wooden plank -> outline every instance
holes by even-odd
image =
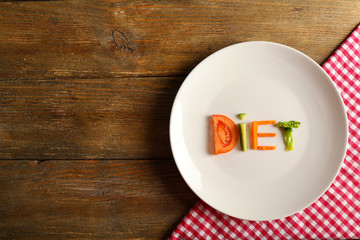
[[[183,79],[181,78],[160,77],[156,78],[137,78],[97,79],[47,80],[16,80],[0,81],[0,159],[165,159],[172,158],[169,140],[169,122],[172,103]]]
[[[151,161],[147,160],[131,161],[47,161],[38,163],[33,161],[0,161],[0,239],[139,239],[165,239],[197,200],[197,198],[186,185],[177,170],[173,161]]]
[[[246,1],[229,0],[219,1],[181,1],[159,1],[73,0],[75,1],[9,2],[0,2],[0,79],[92,78],[134,76],[184,76],[199,62],[207,56],[220,48],[239,42],[255,40],[273,41],[285,44],[304,52],[321,64],[326,59],[355,27],[360,21],[360,2],[356,0],[326,0],[316,1],[308,0],[300,1],[296,0]]]

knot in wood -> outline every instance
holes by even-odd
[[[133,52],[133,47],[131,43],[126,36],[124,32],[116,30],[113,30],[112,33],[113,41],[116,47],[117,48],[121,51],[124,51]]]

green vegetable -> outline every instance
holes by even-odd
[[[241,143],[240,141],[242,151],[247,151],[247,126],[246,128],[247,124],[245,123],[240,123],[239,125],[240,135]]]
[[[285,142],[286,150],[290,151],[293,150],[294,146],[293,145],[293,135],[292,137],[293,128],[297,128],[300,126],[300,122],[296,121],[290,121],[286,122],[278,122],[276,125],[277,127],[282,129],[284,133],[284,138]]]
[[[247,115],[246,113],[242,113],[238,115],[239,118],[243,121],[244,121]]]

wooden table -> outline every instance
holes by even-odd
[[[190,70],[205,57],[217,50],[234,43],[255,40],[273,41],[291,46],[307,54],[320,64],[334,51],[360,21],[360,2],[356,0],[230,1],[160,1],[77,0],[73,1],[0,1],[0,202],[0,239],[165,239],[197,200],[196,196],[187,186],[178,172],[171,153],[168,128],[171,106],[177,91]]]

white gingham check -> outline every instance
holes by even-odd
[[[349,135],[347,152],[341,169],[334,182],[325,194],[309,207],[291,216],[282,219],[269,221],[250,221],[233,218],[214,209],[200,199],[174,230],[169,239],[173,240],[178,239],[340,239],[360,238],[360,25],[352,33],[322,66],[336,84],[345,103],[349,124]]]

